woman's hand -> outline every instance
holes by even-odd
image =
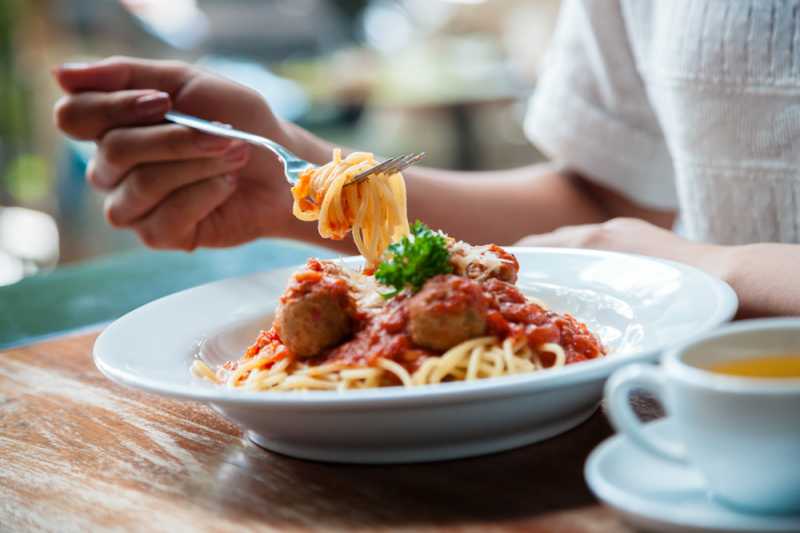
[[[795,244],[764,243],[734,246],[723,246],[692,242],[681,238],[671,232],[637,219],[617,218],[604,223],[567,227],[546,234],[530,236],[521,240],[516,244],[529,246],[582,247],[632,253],[674,260],[697,267],[724,280],[733,287],[739,299],[738,318],[783,315],[800,315],[800,285],[793,282],[800,259],[800,246]]]
[[[724,275],[722,262],[718,261],[722,254],[724,247],[692,242],[684,239],[669,231],[639,219],[631,218],[616,218],[603,223],[563,227],[550,233],[529,236],[520,240],[516,245],[527,246],[566,247],[597,249],[646,255],[679,261],[696,266],[720,277]]]
[[[85,65],[66,65],[55,70],[54,75],[67,94],[55,106],[55,120],[61,130],[74,138],[96,141],[98,149],[87,170],[87,178],[93,187],[106,193],[105,214],[113,226],[133,229],[149,247],[191,250],[198,246],[230,246],[268,235],[292,235],[291,197],[280,166],[275,157],[265,151],[255,151],[241,142],[203,134],[178,125],[165,123],[162,116],[171,108],[224,123],[271,138],[302,154],[293,128],[276,118],[260,95],[248,88],[180,62],[143,60],[120,57]]]

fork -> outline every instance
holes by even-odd
[[[301,172],[314,165],[307,161],[300,158],[280,144],[261,136],[235,129],[228,125],[208,121],[197,117],[174,111],[170,111],[165,114],[165,120],[207,133],[219,136],[241,140],[253,145],[265,148],[273,152],[283,164],[285,177],[288,183],[293,186],[297,183]],[[426,154],[423,152],[397,156],[384,161],[354,176],[345,186],[349,186],[364,181],[374,175],[383,174],[389,175],[401,171],[422,159]]]

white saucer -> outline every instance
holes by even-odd
[[[631,524],[649,531],[680,532],[745,532],[749,533],[766,532],[800,532],[800,516],[759,515],[736,510],[718,503],[709,496],[702,478],[691,468],[662,460],[639,449],[625,435],[617,434],[604,442],[591,453],[585,466],[585,476],[590,487],[597,497],[620,512]],[[665,435],[672,434],[671,420],[665,419],[645,425],[645,431]]]

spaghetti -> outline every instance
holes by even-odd
[[[332,161],[320,167],[310,167],[301,174],[298,182],[292,189],[294,216],[303,221],[318,221],[318,230],[321,237],[339,240],[345,238],[347,232],[352,230],[354,241],[360,253],[366,260],[368,269],[376,267],[385,249],[393,242],[408,234],[409,228],[406,212],[406,190],[404,180],[400,173],[389,175],[378,175],[357,184],[346,186],[353,177],[375,166],[377,162],[372,153],[354,152],[343,158],[340,149],[334,149]]]
[[[348,187],[350,179],[377,164],[371,153],[357,152],[344,157],[337,148],[330,163],[304,171],[292,190],[294,215],[301,220],[317,221],[321,237],[343,240],[349,230],[368,267],[358,273],[331,261],[309,260],[306,267],[293,275],[279,304],[271,330],[263,331],[240,359],[227,362],[215,371],[199,359],[191,366],[195,376],[238,390],[273,391],[347,390],[389,386],[415,387],[453,381],[471,381],[556,368],[606,355],[603,347],[586,326],[569,315],[549,311],[540,302],[526,298],[515,285],[520,267],[515,257],[497,245],[473,246],[432,230],[418,221],[409,228],[406,212],[406,188],[401,174],[383,175]]]
[[[566,354],[559,344],[546,343],[533,351],[526,342],[510,338],[500,341],[495,337],[487,336],[462,342],[440,356],[429,357],[411,374],[404,366],[388,358],[378,358],[375,366],[353,367],[341,362],[314,365],[284,357],[276,361],[271,355],[260,355],[228,369],[222,369],[216,373],[202,361],[196,359],[191,370],[198,377],[236,389],[255,391],[290,391],[362,389],[396,385],[408,387],[436,384],[449,381],[466,381],[533,372],[547,368],[558,368],[566,365]],[[544,365],[541,354],[554,355],[554,362],[549,366]]]
[[[496,278],[479,281],[452,274],[434,277],[416,294],[405,292],[387,301],[373,298],[377,288],[372,277],[356,273],[330,262],[311,260],[304,271],[296,273],[281,301],[281,307],[299,306],[292,315],[294,321],[306,307],[315,320],[313,328],[302,328],[300,335],[320,336],[329,321],[320,295],[335,295],[340,298],[342,280],[346,280],[354,299],[330,313],[351,312],[355,322],[349,335],[310,357],[299,357],[291,345],[300,346],[296,337],[278,317],[270,331],[263,331],[238,361],[229,361],[215,372],[200,360],[194,362],[194,375],[231,388],[253,391],[347,390],[399,385],[411,387],[455,381],[468,381],[541,371],[603,356],[606,352],[586,326],[567,314],[563,315],[548,310],[537,300],[527,298],[512,284]],[[483,334],[455,342],[448,349],[430,348],[431,335],[437,340],[471,329],[468,318],[474,311],[485,317]],[[413,335],[417,329],[428,332],[429,337]]]

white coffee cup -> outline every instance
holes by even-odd
[[[624,367],[613,374],[606,384],[605,395],[611,421],[617,430],[624,433],[639,447],[666,460],[690,465],[705,478],[712,498],[745,510],[770,513],[800,513],[800,379],[759,379],[714,373],[702,368],[707,365],[738,358],[784,354],[800,354],[800,319],[743,320],[699,337],[666,354],[660,367],[638,364]],[[632,390],[646,390],[658,398],[676,429],[670,440],[662,440],[645,431],[630,404],[629,397]]]

